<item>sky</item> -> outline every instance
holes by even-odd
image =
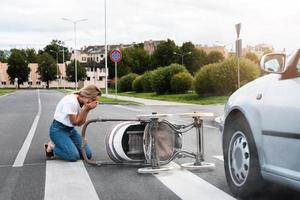
[[[264,43],[271,44],[278,51],[284,50],[292,51],[300,47],[300,0],[294,0],[177,0],[106,0],[106,22],[107,44],[128,44],[134,42],[138,43],[148,40],[164,40],[169,39],[174,40],[177,45],[190,41],[195,44],[210,45],[223,45],[228,49],[233,49],[236,37],[235,24],[242,23],[240,37],[243,41],[243,46]],[[105,27],[104,0],[1,0],[0,11],[0,49],[23,48],[31,48],[40,49],[44,47],[54,39],[65,41],[66,47],[75,48],[74,31],[74,24],[60,18],[66,18],[74,21],[82,19],[88,20],[77,23],[76,30],[76,45],[77,49],[85,46],[105,44]]]

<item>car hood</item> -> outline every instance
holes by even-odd
[[[249,102],[257,98],[257,95],[262,94],[267,90],[269,84],[275,79],[278,79],[282,76],[279,74],[270,74],[263,76],[256,79],[255,80],[248,83],[239,89],[234,92],[229,98],[226,104],[225,105],[224,116],[226,117],[230,111],[236,107],[239,107],[242,103]]]

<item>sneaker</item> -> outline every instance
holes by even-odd
[[[53,150],[52,148],[49,152],[48,148],[48,144],[44,144],[45,154],[46,152],[46,157],[52,159],[54,156]]]

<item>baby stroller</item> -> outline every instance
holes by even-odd
[[[186,125],[177,125],[170,122],[165,119],[170,115],[153,113],[149,115],[137,115],[137,119],[107,119],[99,117],[88,121],[84,124],[82,132],[82,152],[84,160],[89,164],[97,166],[110,165],[122,165],[139,166],[138,173],[156,173],[160,171],[169,170],[173,168],[168,164],[176,158],[190,157],[195,159],[195,162],[181,164],[181,167],[189,169],[195,169],[204,171],[213,170],[215,165],[204,161],[203,121],[203,117],[212,117],[213,113],[203,113],[196,112],[192,113],[186,113],[179,115],[182,117],[193,117],[193,122]],[[88,125],[92,123],[105,122],[111,122],[114,121],[120,122],[107,134],[105,139],[106,151],[111,161],[97,161],[87,158],[85,148],[88,142],[86,136]],[[197,140],[196,138],[197,152],[190,152],[182,150],[182,135],[194,128],[195,128]]]

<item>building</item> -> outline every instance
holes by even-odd
[[[105,45],[96,45],[92,46],[84,47],[84,48],[80,50],[76,50],[75,54],[74,55],[74,50],[71,50],[71,60],[75,58],[81,63],[87,63],[90,61],[94,61],[98,63],[100,63],[103,59],[104,61],[105,53]],[[127,44],[111,45],[107,45],[107,52],[109,53],[111,50],[116,49],[120,49],[132,47],[135,43],[131,43],[133,44]]]
[[[71,56],[71,60],[75,58],[81,62],[79,63],[87,63],[90,61],[94,61],[98,63],[100,63],[103,59],[104,61],[105,53],[105,45],[96,45],[92,46],[84,47],[84,48],[80,50],[76,50],[75,54],[74,55],[74,50],[71,50],[72,55]],[[144,41],[144,50],[148,52],[151,54],[155,51],[157,47],[162,41],[163,40],[159,40],[155,41],[150,40],[148,41]],[[107,52],[109,53],[111,50],[116,49],[121,49],[133,47],[136,43],[131,43],[133,44],[127,44],[111,45],[107,45]]]
[[[87,77],[86,79],[82,81],[78,81],[78,86],[81,87],[91,84],[94,84],[101,88],[105,88],[105,69],[103,68],[95,68],[97,69],[86,68],[87,73]],[[20,85],[20,88],[46,88],[46,82],[42,82],[39,78],[39,76],[37,72],[38,67],[38,63],[31,63],[27,66],[30,68],[30,73],[28,78],[28,82],[26,82]],[[70,82],[66,80],[66,65],[59,63],[58,66],[58,79],[54,81],[51,81],[49,85],[50,88],[75,88],[75,82]],[[1,63],[0,61],[0,87],[10,88],[14,88],[18,86],[16,81],[10,81],[9,77],[6,71],[8,67],[7,63]]]
[[[261,43],[262,44],[258,44],[254,46],[248,45],[244,48],[243,49],[243,53],[245,54],[250,52],[256,54],[258,57],[259,58],[265,54],[265,53],[274,52],[274,50],[273,46],[269,44]]]
[[[225,58],[227,58],[229,54],[229,53],[225,47],[226,46],[220,45],[215,45],[211,46],[205,45],[198,45],[198,44],[194,46],[198,49],[200,49],[204,51],[208,54],[213,51],[216,51],[221,53],[224,57]]]
[[[148,52],[150,53],[148,54],[153,54],[153,53],[156,49],[158,45],[162,42],[164,41],[160,40],[154,41],[150,40],[148,41],[144,41],[144,50]]]
[[[105,88],[105,80],[106,74],[105,67],[103,61],[105,57],[105,45],[93,45],[95,46],[90,46],[77,50],[71,49],[71,60],[75,59],[79,61],[82,66],[86,68],[87,76],[85,80],[78,80],[78,86],[82,87],[89,84],[94,84],[101,88]],[[31,70],[29,76],[28,81],[19,86],[22,88],[46,88],[46,83],[41,81],[37,73],[38,63],[32,63],[28,65]],[[76,83],[72,82],[68,82],[66,79],[66,66],[62,63],[58,63],[58,79],[49,83],[49,88],[74,88]],[[8,67],[7,63],[0,63],[0,87],[13,88],[17,87],[17,83],[14,81],[11,82],[7,73],[6,72]],[[144,42],[144,49],[151,54],[155,51],[159,43],[163,41],[154,41],[150,40]],[[122,49],[132,47],[136,44],[134,43],[130,44],[107,45],[107,53],[114,49]],[[71,62],[66,62],[67,65]],[[1,56],[4,52],[1,52]]]

